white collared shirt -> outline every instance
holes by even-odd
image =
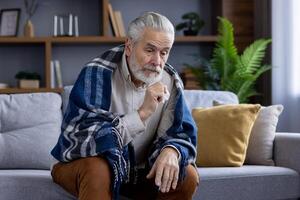
[[[157,136],[166,132],[166,131],[172,124],[174,116],[174,111],[175,95],[172,89],[174,86],[174,81],[170,75],[164,70],[161,82],[166,85],[171,94],[169,100],[164,103],[160,103],[154,113],[143,123],[137,111],[143,103],[146,90],[145,86],[137,88],[133,83],[127,65],[125,53],[124,53],[119,67],[114,72],[112,78],[112,90],[110,112],[125,114],[120,120],[120,124],[124,131],[120,131],[124,146],[132,141],[135,151],[137,165],[141,166],[145,163],[148,150],[151,145]]]

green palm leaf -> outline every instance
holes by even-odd
[[[240,86],[239,91],[236,91],[236,93],[241,103],[247,103],[249,98],[249,97],[254,96],[259,94],[254,90],[254,85],[256,81],[260,76],[262,74],[271,68],[271,66],[269,66],[265,65],[261,67],[251,76],[247,76],[247,79],[244,79],[244,81]]]
[[[239,72],[237,73],[244,74],[251,74],[255,73],[258,68],[260,67],[263,60],[265,56],[265,53],[267,46],[271,41],[271,39],[260,39],[256,41],[248,47],[245,50],[238,61],[237,65],[239,65]]]
[[[220,22],[218,28],[219,35],[217,43],[213,53],[213,57],[211,61],[212,68],[216,69],[224,80],[226,81],[233,70],[234,72],[234,67],[237,61],[238,57],[237,50],[234,44],[233,26],[232,25],[227,19],[219,17]]]

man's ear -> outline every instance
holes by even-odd
[[[130,56],[132,54],[133,44],[131,39],[130,38],[126,38],[125,45],[125,52],[126,56]]]

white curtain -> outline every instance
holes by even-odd
[[[272,3],[272,76],[272,104],[284,104],[284,110],[279,120],[278,129],[280,131],[300,132],[300,0],[273,0]]]

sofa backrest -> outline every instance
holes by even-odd
[[[50,155],[50,151],[57,141],[60,129],[62,118],[61,106],[62,102],[60,95],[55,93],[34,93],[30,94],[13,94],[9,95],[3,94],[0,95],[0,168],[16,168],[45,169],[49,169],[52,162],[52,158]]]
[[[62,118],[61,106],[63,100],[63,110],[65,110],[72,86],[67,86],[61,96],[55,93],[41,93],[0,95],[0,168],[28,168],[49,169],[52,162],[50,151],[57,141],[59,135]],[[237,96],[230,92],[217,91],[185,90],[184,93],[188,105],[190,109],[197,107],[208,107],[212,105],[212,101],[215,100],[225,103],[238,103]]]
[[[214,100],[225,104],[236,104],[239,102],[237,97],[234,93],[227,91],[220,91],[200,90],[185,90],[184,93],[187,104],[190,109],[192,109],[196,107],[210,107],[214,104],[213,103]]]
[[[196,107],[211,107],[212,105],[213,100],[226,104],[236,104],[239,102],[237,97],[234,93],[227,91],[219,91],[199,90],[186,90],[185,89],[184,94],[187,104],[190,109],[190,110]],[[63,110],[64,112],[68,103],[68,99],[72,88],[72,86],[66,86],[62,95],[63,103]]]

